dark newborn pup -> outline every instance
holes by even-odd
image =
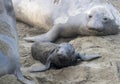
[[[39,60],[42,63],[46,65],[42,67],[37,67],[31,70],[31,72],[39,72],[47,70],[51,67],[60,68],[70,66],[76,63],[81,60],[83,61],[87,61],[97,58],[101,57],[97,55],[87,56],[81,55],[80,53],[76,52],[74,48],[71,44],[67,43],[63,43],[59,44],[49,43],[37,42],[33,44],[32,47],[31,52],[32,50],[32,55],[35,60]]]

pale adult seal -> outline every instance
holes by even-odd
[[[39,27],[48,28],[46,29],[51,28],[47,33],[38,36],[25,38],[26,41],[45,41],[50,42],[54,41],[59,37],[72,37],[78,35],[107,35],[116,34],[120,31],[118,31],[120,22],[120,17],[119,13],[115,7],[110,3],[106,0],[65,0],[58,0],[58,2],[55,6],[54,0],[13,0],[16,13],[16,17],[20,20],[25,22],[29,24],[39,25]],[[34,5],[35,6],[31,8],[32,5]]]
[[[79,62],[77,61],[87,61],[95,59],[100,57],[102,56],[96,55],[90,55],[92,56],[86,55],[82,55],[76,51],[75,50],[73,46],[71,44],[67,43],[56,44],[52,43],[44,42],[46,43],[40,42],[35,42],[32,46],[31,50],[32,54],[32,57],[36,60],[40,61],[42,63],[46,65],[42,67],[36,67],[35,69],[35,67],[31,70],[29,71],[34,72],[39,72],[47,70],[51,68],[51,67],[60,68],[69,66],[74,65],[77,63]]]
[[[24,78],[20,69],[19,55],[18,51],[19,53],[18,48],[18,38],[16,26],[16,22],[13,8],[11,0],[0,0],[0,77],[1,77],[7,74],[14,74],[16,76],[19,81],[25,84],[33,84],[33,82],[28,80]]]

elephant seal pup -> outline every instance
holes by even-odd
[[[120,16],[117,10],[109,3],[104,3],[100,4],[99,0],[93,0],[91,1],[96,1],[94,2],[90,2],[91,0],[87,0],[83,1],[79,0],[80,1],[76,0],[72,3],[76,2],[74,5],[77,5],[78,9],[79,10],[74,11],[70,11],[70,9],[67,9],[72,6],[66,7],[65,3],[60,5],[60,9],[58,5],[58,9],[54,10],[54,15],[53,13],[54,20],[53,18],[54,23],[53,27],[47,33],[40,35],[32,37],[29,37],[23,38],[27,41],[34,41],[51,42],[55,41],[58,37],[73,37],[77,35],[106,35],[117,34],[119,32]],[[78,11],[77,15],[76,12],[76,11]],[[70,13],[72,13],[73,12],[72,16]],[[64,7],[66,8],[62,8],[62,6]],[[68,2],[72,1],[73,0],[71,0]],[[77,2],[75,1],[78,1],[78,4]],[[83,3],[84,5],[84,6],[82,5]],[[61,14],[61,16],[58,15]],[[99,2],[98,4],[97,1]],[[63,1],[64,3],[64,0]],[[81,1],[81,4],[80,2]]]
[[[46,65],[42,67],[37,67],[30,70],[32,72],[39,72],[47,70],[51,68],[51,67],[60,68],[70,66],[76,64],[79,60],[86,61],[92,60],[98,58],[102,56],[96,55],[86,56],[79,54],[81,53],[76,52],[74,48],[71,44],[67,43],[56,44],[52,43],[44,42],[46,43],[40,42],[36,42],[32,45],[31,52],[32,52],[32,56],[35,60],[39,60],[42,63]]]
[[[21,72],[20,67],[19,59],[18,46],[18,39],[16,25],[15,17],[13,8],[11,0],[0,0],[0,77],[1,77],[7,74],[14,74],[20,82],[24,83],[25,84],[33,84],[33,82],[28,80],[24,78]]]

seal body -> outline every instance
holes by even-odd
[[[13,74],[17,77],[19,81],[25,84],[31,84],[33,83],[23,77],[22,73],[21,73],[19,60],[18,45],[18,37],[17,33],[16,24],[14,12],[13,7],[11,0],[0,0],[0,77],[5,75],[8,74]]]
[[[71,44],[63,43],[59,45],[58,44],[48,43],[35,43],[32,47],[32,54],[33,58],[40,61],[41,63],[46,64],[48,58],[51,56],[51,65],[52,65],[59,68],[62,67],[68,66],[73,64],[71,63],[77,62],[77,60],[75,56],[74,55],[75,50],[72,46]]]
[[[24,39],[27,41],[45,41],[50,42],[54,41],[59,37],[73,37],[77,35],[106,35],[117,34],[119,29],[120,20],[120,16],[118,11],[117,10],[111,3],[106,0],[84,0],[86,1],[80,0],[60,0],[56,6],[51,0],[49,2],[47,1],[50,7],[49,6],[50,10],[49,13],[50,14],[46,15],[51,17],[49,18],[50,22],[52,22],[50,29],[47,33],[38,36],[32,37],[28,37]],[[34,2],[30,1],[31,3],[35,2],[39,2],[42,0],[35,0]],[[23,10],[21,4],[18,9],[19,9]],[[20,0],[22,1],[17,4],[19,4],[22,2],[26,3],[23,1],[25,0]],[[34,10],[34,14],[38,14],[40,13],[36,13],[34,9],[31,10]],[[43,20],[40,17],[39,21],[40,20],[39,22]],[[28,13],[24,12],[26,14],[30,14],[32,13]],[[15,4],[13,6],[17,8]],[[22,13],[21,16],[24,16]],[[45,19],[43,15],[44,21]],[[26,15],[29,16],[31,15]],[[31,17],[32,19],[32,14]],[[51,1],[51,5],[50,3]],[[41,6],[40,4],[39,6]],[[37,12],[39,12],[38,10]],[[16,16],[18,16],[17,14]],[[39,18],[38,16],[37,18]],[[37,8],[36,9],[37,11]],[[47,39],[44,39],[45,38]]]
[[[90,60],[101,57],[97,55],[87,56],[81,55],[80,53],[76,52],[74,48],[71,44],[67,43],[63,43],[59,44],[50,43],[44,42],[46,43],[40,42],[35,42],[32,46],[31,50],[32,54],[32,56],[34,59],[39,61],[45,65],[46,66],[41,67],[37,67],[30,71],[34,72],[39,71],[44,71],[50,68],[50,67],[61,68],[73,65],[77,63],[78,61],[82,60],[86,60],[86,61]]]
[[[37,26],[37,27],[49,29],[51,26],[52,28],[53,22],[51,16],[51,14],[54,8],[54,4],[56,0],[11,0],[13,1],[13,5],[15,10],[16,17],[17,19],[26,23],[32,26]]]
[[[54,50],[58,48],[58,45],[57,44],[49,43],[45,43],[39,42],[41,43],[37,43],[33,44],[31,49],[32,55],[35,60],[40,60],[41,63],[45,64],[47,59],[49,55],[53,53]],[[36,54],[35,55],[35,53],[36,53]],[[38,55],[39,55],[39,56],[38,57]]]

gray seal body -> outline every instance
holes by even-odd
[[[13,6],[11,0],[0,0],[0,77],[1,77],[7,74],[14,74],[20,82],[24,83],[25,84],[32,84],[32,82],[24,78],[20,69],[19,55],[18,51],[19,53],[18,48],[18,38],[16,26],[16,22],[14,13]]]
[[[67,43],[63,43],[59,44],[50,43],[44,42],[46,43],[40,42],[35,42],[32,46],[31,50],[32,54],[32,56],[34,59],[39,61],[45,65],[46,66],[41,67],[37,67],[31,70],[31,72],[35,72],[44,71],[52,67],[59,68],[68,67],[66,66],[76,65],[74,64],[78,63],[78,61],[82,60],[86,61],[90,60],[101,57],[98,55],[90,55],[92,56],[86,55],[87,56],[83,55],[79,54],[81,53],[76,52],[74,48],[71,44]]]
[[[52,22],[52,24],[49,31],[46,33],[41,35],[30,37],[25,38],[26,41],[36,41],[51,42],[55,41],[58,37],[73,37],[77,35],[96,35],[100,36],[116,34],[119,32],[120,16],[119,12],[118,11],[111,3],[106,0],[84,0],[86,1],[80,0],[60,0],[59,4],[56,5],[52,4],[51,11],[49,11],[51,19],[50,22]],[[40,19],[41,21],[44,19]],[[35,14],[37,13],[35,12],[34,12]],[[37,3],[37,0],[36,1]],[[45,38],[47,39],[44,39]]]

